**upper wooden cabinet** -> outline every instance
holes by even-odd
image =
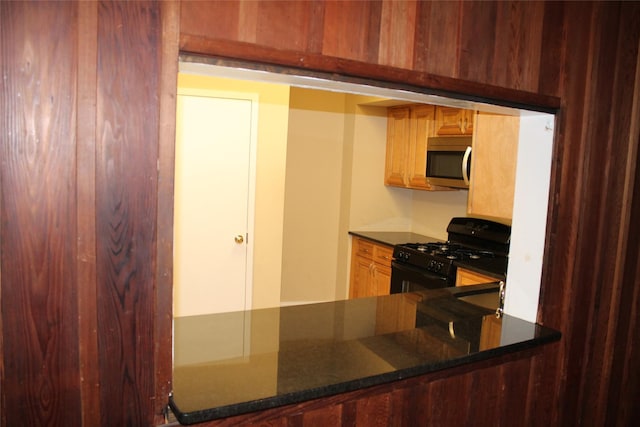
[[[408,183],[407,176],[407,166],[409,155],[410,128],[411,126],[410,121],[411,109],[407,106],[389,108],[387,115],[387,140],[385,170],[385,185],[406,187]]]
[[[441,136],[452,136],[473,135],[474,110],[470,110],[440,106],[436,108],[435,122],[436,120],[435,131],[436,135]]]
[[[468,215],[483,216],[510,221],[512,217],[515,185],[515,178],[519,132],[519,117],[487,113],[478,113],[475,118],[470,182],[467,211]]]
[[[388,115],[386,160],[385,169],[385,185],[424,190],[441,190],[445,188],[429,185],[425,176],[426,166],[426,152],[427,138],[434,134],[435,106],[418,104],[388,108]]]

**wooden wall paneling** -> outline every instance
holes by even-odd
[[[637,158],[637,136],[631,137],[631,118],[628,114],[633,108],[633,90],[634,86],[636,61],[629,61],[628,58],[638,57],[639,29],[629,21],[621,6],[603,8],[599,4],[596,12],[602,27],[600,41],[602,48],[608,50],[599,55],[596,63],[599,74],[596,97],[603,102],[599,106],[610,113],[606,115],[598,114],[602,123],[595,139],[602,141],[593,157],[606,156],[607,162],[598,162],[602,170],[601,189],[603,202],[599,207],[599,230],[598,243],[603,253],[612,255],[600,260],[601,268],[594,277],[594,310],[589,331],[593,337],[588,362],[585,366],[584,397],[581,401],[583,406],[581,418],[593,420],[598,424],[604,424],[606,415],[613,356],[616,350],[616,331],[620,315],[626,311],[621,297],[622,289],[628,285],[624,281],[627,246],[630,242],[628,232]],[[611,49],[604,46],[619,46],[619,49]],[[596,286],[605,281],[609,286]],[[611,229],[620,231],[612,233]]]
[[[584,169],[582,153],[583,140],[587,125],[582,109],[570,107],[576,105],[584,105],[588,102],[585,88],[588,77],[588,72],[590,41],[590,27],[583,24],[591,20],[591,6],[581,7],[574,3],[566,3],[564,12],[565,44],[572,51],[571,60],[564,64],[560,86],[563,90],[562,99],[562,107],[556,116],[551,184],[550,205],[547,224],[548,236],[545,248],[543,277],[541,282],[549,284],[541,288],[540,302],[538,320],[547,326],[559,329],[563,334],[568,333],[568,318],[569,312],[566,308],[573,305],[569,290],[573,286],[578,286],[572,279],[575,267],[578,231],[578,218],[580,210],[579,196],[583,190],[580,178]]]
[[[317,42],[321,42],[322,34],[312,34],[310,30],[322,31],[322,22],[315,27],[311,22],[315,20],[323,21],[323,6],[315,0],[302,2],[293,0],[275,1],[258,2],[258,15],[256,33],[256,43],[265,46],[276,46],[280,49],[305,52],[319,52]],[[308,49],[311,45],[316,49]]]
[[[197,36],[206,36],[211,38],[237,40],[248,42],[255,42],[255,33],[258,2],[242,2],[235,0],[233,1],[180,1],[180,15],[182,22],[180,29],[186,33]]]
[[[461,28],[460,29],[461,7],[459,2],[418,2],[415,37],[413,69],[443,76],[457,77],[458,73],[460,53],[459,44]]]
[[[610,308],[618,309],[612,299],[614,290],[617,286],[615,268],[620,236],[611,230],[620,230],[620,213],[624,210],[620,197],[624,186],[619,181],[625,177],[618,164],[620,155],[625,155],[626,151],[612,150],[612,140],[609,135],[609,127],[615,120],[617,111],[613,104],[613,92],[612,65],[616,63],[616,49],[610,49],[617,44],[618,7],[595,5],[592,13],[599,18],[593,29],[593,58],[588,92],[592,102],[587,110],[589,127],[587,133],[585,173],[583,180],[586,191],[582,197],[591,209],[582,213],[579,235],[579,244],[582,252],[574,280],[578,283],[592,283],[574,297],[574,303],[582,304],[584,316],[581,330],[574,330],[578,340],[573,341],[571,351],[584,357],[582,362],[573,373],[577,376],[571,381],[578,386],[577,411],[570,419],[590,419],[599,424],[598,418],[601,413],[600,400],[607,401],[601,395],[600,386],[606,384],[608,374],[607,361],[603,359],[603,346],[606,346],[607,332],[598,329],[613,327],[616,321],[609,313]],[[612,255],[604,258],[602,254]],[[608,111],[606,116],[601,111]]]
[[[289,427],[293,425],[306,426],[334,426],[345,425],[343,415],[343,409],[344,405],[338,404],[305,412],[299,415],[295,415],[286,418],[287,423],[283,423],[283,426]]]
[[[539,79],[535,92],[551,95],[558,95],[561,91],[561,84],[563,80],[561,74],[561,69],[566,60],[567,50],[566,38],[564,20],[565,2],[544,2],[544,9],[543,24],[541,32],[541,40]]]
[[[413,60],[415,32],[417,13],[417,2],[401,2],[390,0],[383,0],[382,4],[380,26],[380,44],[378,54],[378,64],[386,65],[408,69],[413,69]]]
[[[496,32],[495,43],[493,48],[492,73],[491,83],[496,85],[535,92],[538,88],[542,39],[543,18],[545,3],[541,2],[504,1],[497,4]]]
[[[640,406],[636,403],[640,401],[640,376],[636,373],[640,372],[640,318],[638,314],[640,307],[640,276],[640,222],[631,221],[629,231],[630,237],[626,255],[626,270],[622,279],[622,285],[620,297],[621,303],[619,310],[614,350],[611,360],[611,378],[609,388],[609,393],[606,399],[606,412],[605,425],[633,425],[640,416]],[[631,218],[640,218],[640,168],[637,167],[635,176],[633,206],[631,210]],[[640,150],[636,156],[636,165],[640,164]],[[636,146],[640,143],[636,137]],[[637,89],[635,94],[640,94]]]
[[[412,417],[425,425],[444,427],[458,425],[469,425],[474,421],[469,419],[469,409],[473,400],[475,399],[474,394],[478,391],[471,388],[472,384],[472,375],[468,373],[466,374],[457,376],[450,378],[438,380],[430,383],[420,391],[416,390],[415,394],[418,398],[410,412],[416,414],[409,418],[407,425],[411,425]]]
[[[496,2],[462,2],[462,7],[461,25],[459,69],[458,76],[461,79],[489,84],[493,84],[493,61],[495,60],[493,52],[496,41],[496,32],[497,6]]]
[[[497,367],[498,372],[495,379],[500,395],[499,402],[500,413],[498,417],[505,425],[524,425],[538,423],[537,418],[538,414],[530,411],[529,403],[534,399],[529,393],[540,393],[539,389],[533,390],[529,388],[532,363],[532,359],[522,359]],[[478,396],[483,393],[479,389]]]
[[[78,251],[77,264],[78,298],[79,351],[82,405],[82,425],[89,426],[100,425],[100,396],[99,389],[100,381],[97,361],[99,352],[97,330],[96,234],[95,183],[96,164],[95,160],[96,150],[96,110],[97,60],[96,54],[97,38],[97,2],[77,2],[78,18],[78,61],[77,140],[77,243]]]
[[[628,85],[617,85],[618,91],[625,93],[633,86],[633,101],[626,107],[630,113],[626,118],[630,121],[624,124],[629,128],[628,136],[613,136],[627,142],[629,149],[629,162],[635,160],[634,169],[627,171],[634,177],[630,184],[629,213],[626,218],[628,239],[624,255],[625,261],[621,279],[617,328],[615,332],[615,343],[611,360],[611,376],[606,406],[607,410],[605,425],[630,425],[640,417],[640,406],[636,404],[640,399],[640,364],[640,317],[638,313],[640,309],[640,238],[640,222],[633,220],[640,217],[640,121],[632,119],[640,116],[640,39],[636,32],[635,39],[632,31],[626,30],[624,42],[619,44],[626,49],[636,49],[635,54],[625,55],[626,61],[617,68],[627,71]],[[622,7],[621,17],[625,25],[619,26],[626,29],[635,28],[629,25],[639,20],[640,9],[627,10],[628,4]],[[635,76],[628,75],[634,70]],[[625,395],[626,399],[619,398]]]
[[[317,54],[321,54],[323,50],[324,36],[324,30],[325,10],[327,2],[324,0],[311,0],[308,13],[310,18],[307,41],[306,44],[306,51]]]
[[[538,318],[540,323],[561,330],[563,337],[557,348],[556,358],[552,359],[551,355],[536,359],[532,376],[549,390],[548,397],[535,394],[534,410],[542,418],[549,414],[539,410],[539,405],[544,408],[547,401],[555,405],[551,414],[553,424],[562,425],[572,418],[567,414],[575,414],[575,399],[565,400],[568,378],[575,378],[575,374],[569,375],[568,369],[579,369],[582,362],[582,355],[579,350],[570,356],[568,352],[585,341],[573,334],[576,330],[579,336],[584,327],[584,318],[587,314],[585,300],[580,297],[584,295],[584,285],[573,278],[579,266],[578,230],[580,213],[584,206],[581,201],[582,193],[586,190],[581,179],[585,169],[583,152],[587,123],[582,107],[590,101],[586,89],[589,73],[591,42],[591,23],[592,4],[564,3],[563,10],[564,49],[572,59],[562,63],[560,88],[562,97],[562,107],[556,118],[547,237]]]
[[[391,408],[388,425],[395,426],[410,425],[409,411],[411,407],[409,406],[410,398],[410,394],[407,388],[401,387],[394,387],[390,392],[390,396],[389,396]],[[419,420],[419,418],[414,417],[413,420]]]
[[[3,78],[0,82],[0,128],[3,136],[0,140],[0,185],[0,252],[2,351],[2,422],[6,425],[79,425],[81,421],[77,310],[75,189],[76,147],[75,113],[77,64],[78,60],[76,12],[74,3],[47,4],[0,2],[0,65]]]
[[[324,11],[324,24],[322,50],[322,55],[344,58],[371,63],[377,63],[380,41],[380,23],[382,2],[327,2]]]
[[[178,2],[161,2],[162,42],[159,89],[160,108],[159,117],[157,213],[157,260],[156,271],[154,348],[155,360],[155,395],[154,406],[155,424],[159,426],[164,420],[164,414],[168,401],[168,396],[171,390],[172,369],[173,363],[172,359],[173,291],[173,246],[174,164],[178,62],[179,51],[178,47],[179,33],[180,6]]]
[[[500,420],[502,389],[503,385],[499,380],[499,366],[475,371],[469,374],[471,379],[469,398],[469,403],[465,415],[466,423],[484,422],[486,420]],[[526,399],[526,396],[519,396]]]
[[[559,400],[565,404],[558,406],[558,421],[561,425],[576,421],[578,398],[566,399],[567,393],[578,396],[582,368],[586,358],[587,324],[590,314],[590,300],[589,294],[593,287],[587,285],[590,277],[582,276],[586,282],[580,281],[580,275],[590,271],[593,266],[590,257],[594,247],[588,247],[588,235],[594,231],[584,226],[588,219],[580,217],[588,205],[585,194],[597,189],[590,189],[587,183],[589,145],[597,142],[589,139],[590,120],[585,111],[574,106],[590,105],[595,100],[590,86],[594,30],[590,26],[593,9],[593,3],[577,7],[573,4],[566,4],[567,49],[572,50],[571,59],[565,63],[564,76],[572,76],[563,81],[564,91],[563,96],[565,107],[563,119],[567,121],[560,124],[563,135],[562,181],[557,187],[560,191],[556,197],[558,205],[554,215],[558,226],[557,235],[550,237],[550,241],[547,267],[550,271],[550,277],[541,306],[542,313],[541,322],[560,328],[563,334],[562,347],[559,354],[560,364],[553,390]]]
[[[389,421],[391,411],[390,402],[390,392],[385,392],[359,399],[356,402],[356,416],[355,425],[369,426],[373,427],[378,426],[384,426],[389,425],[388,421]]]
[[[100,2],[98,13],[98,48],[96,172],[96,194],[98,333],[102,425],[149,425],[153,423],[154,405],[154,293],[155,285],[157,196],[159,84],[161,29],[159,2]]]

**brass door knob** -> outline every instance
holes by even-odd
[[[234,237],[236,238],[234,239],[237,244],[242,244],[244,241],[244,237],[242,235],[238,235]]]

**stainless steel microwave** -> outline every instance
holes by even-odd
[[[426,163],[426,177],[429,184],[433,185],[460,188],[468,188],[471,169],[472,136],[464,136],[462,137],[434,137],[428,138],[427,144]]]

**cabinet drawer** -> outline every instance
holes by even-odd
[[[356,246],[356,252],[357,256],[358,256],[370,259],[374,259],[374,246],[373,242],[372,242],[358,238],[356,238],[354,242]]]
[[[392,255],[393,253],[393,248],[391,247],[378,245],[374,245],[374,255],[373,259],[377,262],[389,267],[391,266]]]

